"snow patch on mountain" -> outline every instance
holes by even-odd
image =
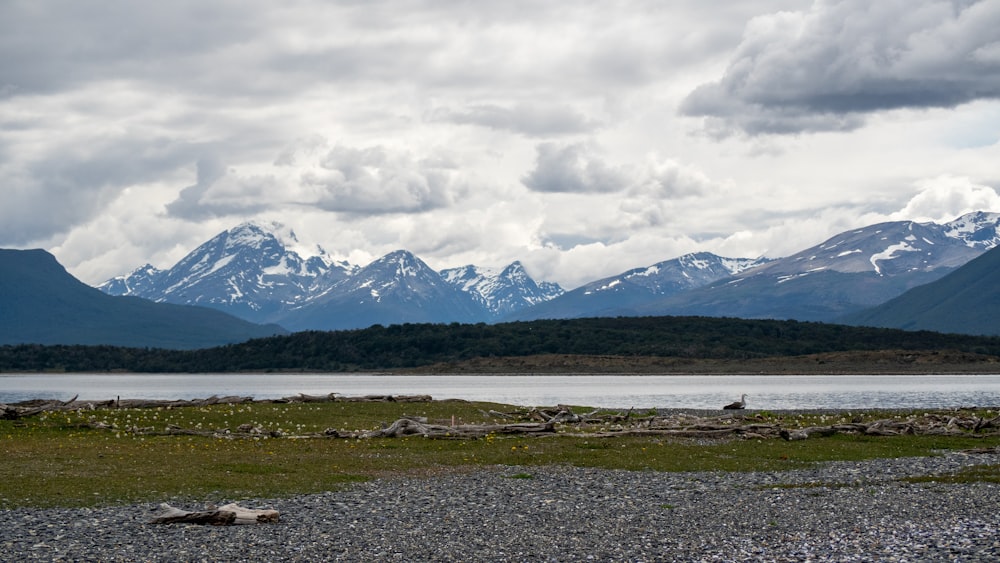
[[[909,236],[907,239],[899,243],[893,244],[881,252],[876,253],[870,256],[869,260],[877,274],[882,276],[882,272],[878,264],[881,261],[893,259],[900,252],[917,252],[921,250],[910,245],[912,240]]]

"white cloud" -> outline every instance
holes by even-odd
[[[1000,210],[1000,197],[995,188],[973,182],[967,177],[943,176],[922,180],[917,183],[918,193],[909,200],[903,209],[891,215],[894,219],[924,222],[928,221],[941,223],[950,221],[963,214],[981,210]]]
[[[439,268],[473,263],[498,267],[520,258],[534,275],[571,285],[701,249],[731,256],[788,254],[866,220],[943,215],[998,204],[987,189],[997,181],[997,3],[933,0],[842,1],[756,0],[719,6],[697,0],[547,3],[527,1],[458,3],[441,0],[276,3],[259,0],[146,4],[57,1],[0,3],[0,246],[47,247],[72,271],[93,284],[147,262],[166,268],[209,237],[246,219],[277,220],[322,244],[333,256],[360,264],[402,247]],[[812,135],[733,135],[807,131]]]

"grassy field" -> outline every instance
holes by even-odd
[[[778,440],[706,440],[586,436],[507,437],[491,435],[481,439],[426,439],[422,437],[365,439],[315,437],[326,429],[353,430],[376,429],[403,416],[424,416],[432,423],[499,423],[488,412],[517,410],[507,405],[458,401],[436,401],[424,403],[354,403],[350,402],[287,404],[257,403],[171,409],[115,409],[74,412],[50,412],[24,419],[0,421],[0,509],[24,506],[87,506],[137,502],[241,500],[334,490],[356,481],[399,475],[428,475],[498,464],[523,467],[557,464],[644,471],[744,471],[792,469],[823,461],[934,455],[939,451],[999,446],[999,438],[915,436],[871,437],[842,435],[789,442]],[[263,429],[265,434],[252,437],[147,434],[173,427],[234,432],[243,423]],[[998,466],[990,466],[948,478],[961,481],[1000,480]],[[791,427],[836,423],[816,416],[785,417],[781,424]],[[906,415],[869,413],[868,418]],[[279,432],[285,437],[267,437],[270,431]],[[596,432],[608,429],[593,426],[585,430]]]

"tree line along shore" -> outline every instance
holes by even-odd
[[[19,344],[0,347],[0,372],[333,372],[374,371],[456,373],[496,372],[595,373],[699,373],[740,374],[765,373],[909,373],[995,373],[1000,365],[1000,337],[934,333],[807,322],[696,317],[619,317],[488,324],[403,324],[344,331],[312,331],[252,340],[243,343],[195,350],[175,350],[105,346]]]

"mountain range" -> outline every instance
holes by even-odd
[[[685,255],[603,278],[567,292],[556,284],[532,280],[519,261],[500,269],[470,265],[436,272],[410,252],[399,249],[363,267],[330,260],[323,251],[307,259],[293,249],[299,243],[293,232],[276,223],[245,223],[214,237],[166,271],[147,265],[98,286],[111,295],[131,295],[161,302],[210,306],[254,322],[275,323],[293,331],[361,328],[376,324],[419,323],[466,323],[605,316],[648,316],[671,315],[785,319],[827,322],[848,322],[854,314],[896,298],[911,289],[939,280],[998,244],[999,213],[974,212],[944,224],[903,221],[881,223],[840,233],[824,242],[784,258],[727,258],[704,252]]]
[[[881,223],[839,234],[818,245],[745,271],[685,293],[645,303],[629,313],[640,315],[693,315],[753,318],[794,319],[802,321],[834,322],[842,317],[885,302],[913,288],[939,279],[997,244],[996,227],[1000,214],[974,214],[944,225],[906,221]]]
[[[125,275],[109,280],[97,288],[111,295],[130,295],[155,301],[215,308],[257,323],[277,323],[292,330],[323,330],[361,328],[374,324],[463,322],[494,322],[514,312],[551,299],[564,291],[555,283],[536,283],[518,261],[499,269],[472,266],[436,271],[410,252],[399,249],[363,267],[332,261],[320,247],[317,255],[304,259],[294,247],[301,246],[294,232],[277,223],[246,222],[213,237],[165,271],[146,264]]]
[[[363,267],[333,260],[320,248],[303,248],[293,231],[275,223],[245,223],[215,236],[165,271],[147,264],[101,285],[100,291],[75,279],[45,250],[0,250],[0,344],[91,344],[178,349],[202,348],[294,331],[346,329],[402,323],[491,323],[516,320],[669,315],[787,319],[1000,336],[1000,286],[995,281],[1000,270],[999,213],[975,212],[948,223],[888,222],[843,232],[818,245],[779,259],[725,258],[709,253],[689,254],[594,281],[567,292],[556,284],[533,280],[519,261],[498,269],[472,265],[436,271],[407,250],[396,250]]]

